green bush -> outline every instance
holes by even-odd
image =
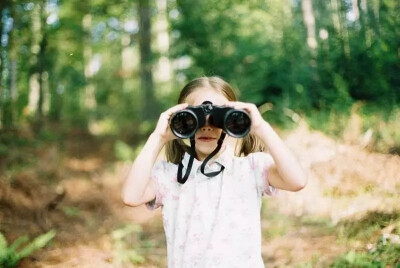
[[[129,224],[121,228],[114,230],[111,235],[113,239],[114,254],[114,258],[113,263],[117,266],[133,264],[139,264],[144,263],[145,259],[139,252],[137,248],[132,248],[132,244],[138,244],[136,238],[138,238],[142,231],[141,226],[134,224]]]
[[[114,145],[114,152],[116,159],[118,159],[120,161],[132,161],[134,158],[134,150],[129,145],[124,142],[120,140],[117,140]]]
[[[30,255],[35,251],[46,246],[49,241],[53,239],[56,233],[54,230],[48,232],[37,237],[32,241],[27,243],[29,239],[27,235],[17,238],[9,247],[7,241],[2,233],[0,233],[0,267],[5,268],[9,268],[14,267],[24,258]],[[26,245],[22,247],[23,243]]]
[[[338,268],[352,267],[367,268],[376,268],[393,267],[400,268],[400,239],[399,235],[391,234],[383,234],[378,240],[375,246],[374,246],[366,253],[356,253],[355,251],[351,251],[341,256],[334,261],[331,267]]]

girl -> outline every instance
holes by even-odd
[[[254,104],[239,102],[229,84],[217,77],[202,77],[189,82],[182,90],[177,105],[162,113],[155,128],[134,163],[123,186],[122,197],[125,204],[131,206],[146,204],[152,209],[162,206],[163,221],[167,244],[168,267],[203,267],[208,268],[219,267],[264,267],[261,252],[261,228],[260,211],[262,194],[274,195],[278,189],[293,191],[298,191],[306,185],[307,179],[300,165],[270,125],[263,118]],[[223,166],[223,171],[216,176],[211,178],[204,176],[200,169],[203,160],[215,149],[222,130],[213,126],[207,121],[195,134],[195,157],[188,180],[183,185],[177,182],[178,165],[181,161],[184,167],[188,167],[189,155],[189,148],[184,142],[173,135],[169,126],[169,119],[174,113],[187,107],[200,105],[205,101],[210,101],[215,105],[226,106],[247,111],[251,119],[251,127],[250,134],[241,140],[226,136],[219,153],[206,166],[205,172],[219,171]],[[157,161],[157,157],[165,145],[166,160]],[[269,154],[261,151],[263,144],[269,149]]]

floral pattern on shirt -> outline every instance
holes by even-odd
[[[245,157],[230,157],[230,152],[226,150],[211,164],[206,166],[206,172],[219,170],[221,165],[225,167],[224,171],[216,177],[209,178],[203,175],[200,171],[201,162],[194,160],[190,175],[185,184],[179,184],[176,179],[177,165],[163,161],[158,161],[155,165],[152,172],[152,179],[156,182],[157,188],[156,199],[146,205],[151,209],[162,206],[163,221],[167,244],[168,267],[172,268],[201,267],[209,268],[238,267],[247,267],[251,268],[264,267],[261,255],[261,221],[260,217],[261,199],[263,195],[276,195],[276,189],[268,184],[268,171],[273,162],[272,157],[268,154],[260,152],[251,154]],[[189,155],[186,154],[183,160],[184,167],[188,164]]]

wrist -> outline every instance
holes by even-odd
[[[263,120],[263,121],[256,126],[254,126],[254,134],[260,138],[263,138],[261,137],[265,136],[266,132],[268,132],[268,130],[272,128],[268,122]]]
[[[148,140],[148,142],[158,147],[162,148],[167,142],[167,140],[163,139],[162,135],[161,135],[156,132],[152,132],[149,137]]]
[[[268,144],[268,143],[275,132],[272,127],[268,122],[264,121],[264,122],[260,124],[255,132],[256,136],[261,139],[264,143],[264,144]]]

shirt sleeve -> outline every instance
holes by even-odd
[[[165,177],[166,177],[167,169],[168,165],[166,161],[162,160],[158,161],[157,161],[153,167],[151,174],[151,180],[155,181],[156,189],[156,195],[154,199],[146,204],[147,208],[151,210],[154,210],[163,205],[163,202],[165,198],[166,193],[168,192]]]
[[[269,180],[269,170],[272,165],[274,165],[274,161],[271,155],[267,153],[261,152],[256,153],[252,154],[251,164],[254,171],[256,183],[257,190],[259,194],[264,195],[274,196],[279,192],[276,188],[270,185]]]

